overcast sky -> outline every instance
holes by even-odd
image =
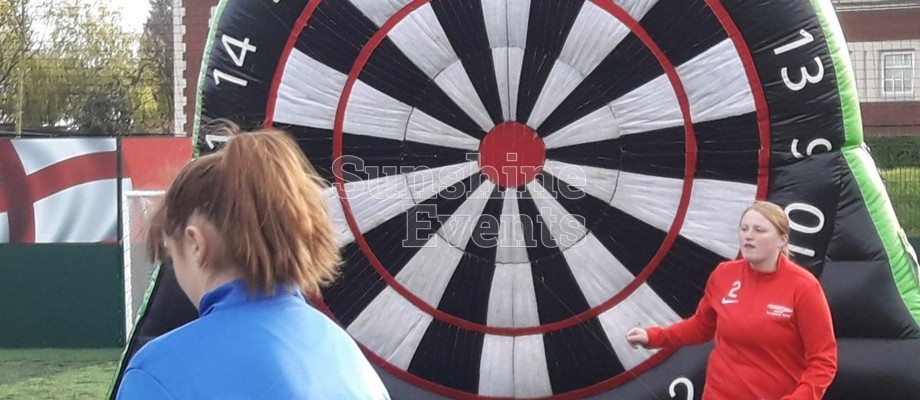
[[[143,26],[147,19],[149,11],[149,0],[77,0],[88,5],[93,5],[102,3],[112,10],[118,10],[122,18],[122,27],[126,30],[136,33],[141,33],[143,30]],[[41,41],[46,36],[49,28],[46,24],[36,23],[31,27]]]
[[[104,0],[109,4],[112,9],[120,10],[123,17],[123,27],[134,32],[140,33],[143,29],[143,25],[146,21],[149,11],[149,0]]]

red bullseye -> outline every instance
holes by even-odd
[[[545,160],[546,150],[544,142],[536,132],[525,125],[515,121],[507,121],[493,127],[481,142],[479,150],[479,161],[482,171],[490,180],[503,187],[516,188],[524,185],[534,179],[541,171]]]

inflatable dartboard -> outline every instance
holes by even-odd
[[[395,398],[457,397],[500,398],[699,398],[709,347],[704,345],[672,352],[632,349],[622,337],[636,325],[665,325],[693,314],[710,272],[720,261],[738,256],[737,227],[741,212],[755,199],[768,199],[784,206],[792,222],[791,247],[795,260],[819,277],[830,301],[840,344],[840,371],[826,398],[911,398],[920,388],[920,297],[914,256],[901,232],[871,159],[863,145],[857,97],[843,39],[828,1],[652,0],[223,0],[216,13],[202,71],[195,139],[200,152],[213,151],[224,139],[207,133],[210,121],[228,118],[249,129],[267,125],[290,132],[330,185],[326,192],[344,260],[340,279],[314,302],[347,330],[383,372]]]

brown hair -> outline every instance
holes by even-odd
[[[782,208],[776,204],[766,201],[756,201],[746,208],[742,214],[742,217],[750,211],[754,211],[764,216],[777,230],[781,237],[784,235],[788,237],[790,230],[789,220],[786,214]],[[787,244],[782,247],[782,254],[789,256],[788,240]]]
[[[151,258],[161,260],[169,257],[163,244],[166,237],[181,239],[181,234],[191,216],[197,213],[213,224],[221,240],[224,251],[222,262],[241,266],[248,289],[271,293],[276,284],[297,284],[305,293],[318,294],[320,287],[329,284],[335,277],[339,261],[334,229],[326,209],[322,181],[292,138],[280,130],[263,130],[242,134],[233,123],[217,130],[231,138],[222,150],[189,162],[179,173],[166,194],[162,205],[152,219],[147,238],[147,246]]]

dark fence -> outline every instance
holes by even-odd
[[[0,348],[72,347],[76,348],[115,347],[124,345],[125,331],[121,245],[105,243],[80,244],[66,243],[40,244],[5,244],[0,244],[0,292],[3,300],[0,304]]]
[[[883,137],[867,137],[866,141],[870,148],[872,156],[876,162],[899,221],[909,238],[920,238],[920,136],[885,136]]]

